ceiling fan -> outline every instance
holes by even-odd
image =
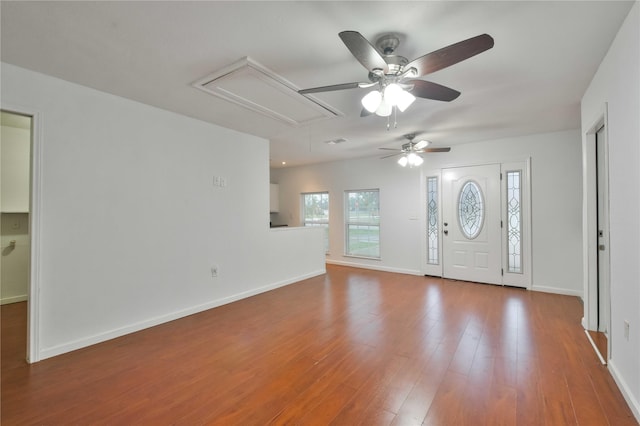
[[[375,47],[357,31],[344,31],[339,33],[340,38],[353,55],[368,71],[368,81],[347,83],[304,89],[297,92],[304,95],[314,93],[359,88],[368,88],[375,87],[375,89],[364,97],[362,101],[364,108],[360,116],[373,114],[389,116],[394,105],[403,111],[418,97],[442,101],[452,101],[460,95],[459,91],[428,81],[417,79],[418,78],[450,66],[476,55],[493,47],[494,41],[491,36],[484,34],[453,44],[422,56],[410,62],[403,56],[393,54],[399,43],[398,35],[392,34],[384,35],[377,40]],[[393,96],[396,100],[392,106],[387,100]]]
[[[403,155],[398,161],[399,164],[404,167],[408,165],[409,167],[418,166],[422,164],[424,160],[420,154],[430,152],[448,152],[452,149],[450,147],[428,148],[431,142],[427,140],[421,140],[417,142],[413,142],[416,136],[415,132],[410,134],[403,135],[403,138],[409,140],[401,146],[401,149],[387,148],[378,148],[382,150],[398,151],[394,153],[380,158],[383,159],[399,155]]]

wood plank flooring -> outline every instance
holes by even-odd
[[[328,274],[28,366],[24,360],[26,325],[24,304],[2,306],[1,425],[291,425],[638,425],[606,368],[601,365],[580,325],[582,306],[578,298],[486,285],[333,266],[327,266]]]

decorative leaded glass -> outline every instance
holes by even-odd
[[[522,242],[521,219],[521,171],[510,171],[506,173],[507,177],[507,245],[508,267],[508,272],[515,273],[522,273],[521,254]]]
[[[482,229],[484,216],[484,207],[483,198],[479,187],[474,181],[467,181],[462,187],[459,198],[458,207],[458,217],[460,228],[464,236],[468,239],[473,239],[477,237]]]
[[[439,264],[438,251],[439,236],[438,231],[438,177],[428,177],[427,180],[427,264]]]

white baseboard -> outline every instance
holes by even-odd
[[[115,329],[84,338],[51,347],[41,349],[39,355],[39,361],[48,358],[96,344],[158,325],[184,317],[234,302],[246,298],[297,282],[317,276],[325,274],[326,270],[322,269],[308,274],[274,283],[258,288],[188,308]]]
[[[8,297],[0,299],[0,305],[2,305],[20,302],[27,301],[27,296],[26,294],[24,295]]]
[[[640,423],[640,403],[634,396],[630,390],[629,387],[623,377],[620,375],[618,370],[615,365],[615,361],[609,358],[608,368],[610,372],[627,403],[631,409],[637,421]]]
[[[584,330],[588,340],[590,343],[594,351],[598,357],[601,362],[602,366],[607,364],[603,357],[592,338],[587,329]]]
[[[533,291],[565,295],[574,296],[581,298],[583,297],[583,292],[580,290],[573,290],[554,287],[542,286],[537,285],[533,285],[531,289]]]
[[[417,270],[388,267],[368,264],[364,264],[355,262],[340,261],[336,260],[331,260],[327,259],[325,263],[335,265],[352,267],[356,268],[374,270],[379,271],[396,273],[414,275],[424,275],[421,271]]]

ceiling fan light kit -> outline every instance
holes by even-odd
[[[379,91],[375,90],[365,95],[362,99],[361,102],[364,108],[371,113],[376,112],[382,101],[382,95]]]
[[[411,94],[395,83],[391,83],[386,86],[383,91],[375,90],[368,93],[362,98],[361,103],[366,110],[379,116],[387,117],[391,114],[393,107],[397,107],[402,113],[417,99]]]
[[[424,161],[424,159],[420,156],[413,152],[410,153],[402,157],[398,160],[398,164],[399,164],[403,167],[409,166],[410,168],[422,165]]]
[[[406,91],[402,90],[398,96],[397,100],[396,105],[401,112],[404,112],[416,99],[417,98],[410,93]]]

